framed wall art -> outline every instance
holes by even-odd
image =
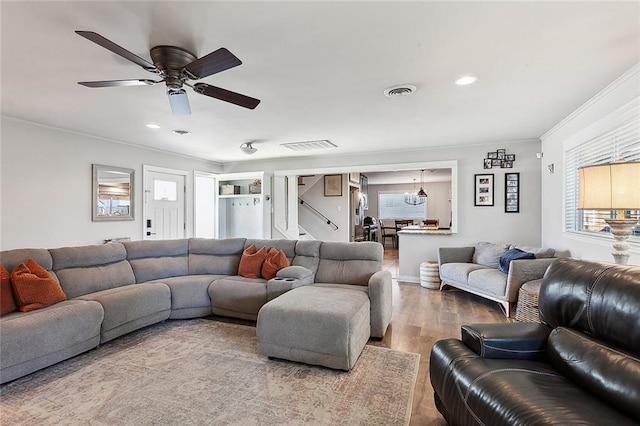
[[[342,196],[342,174],[336,174],[334,175],[324,175],[324,197],[335,196]]]
[[[505,213],[519,213],[519,191],[520,181],[519,177],[520,173],[505,173]]]
[[[474,174],[475,193],[474,206],[494,206],[494,174]]]

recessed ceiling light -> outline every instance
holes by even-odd
[[[475,76],[464,76],[455,81],[455,84],[458,85],[464,86],[465,85],[469,85],[476,82],[479,78]]]
[[[146,127],[153,129],[160,129],[161,127],[161,125],[153,123],[150,123],[146,124]]]
[[[389,87],[383,90],[383,94],[388,97],[392,97],[407,96],[413,93],[417,90],[416,86],[407,84],[399,85]]]
[[[189,135],[191,132],[187,130],[174,130],[172,131],[174,134],[183,135]]]

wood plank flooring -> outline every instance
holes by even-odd
[[[421,354],[419,372],[414,395],[411,425],[447,425],[435,406],[433,399],[433,390],[429,378],[429,354],[434,343],[441,338],[460,337],[460,326],[464,324],[490,322],[508,322],[498,304],[458,290],[447,290],[443,291],[426,289],[416,284],[399,284],[394,278],[393,283],[393,315],[391,324],[384,338],[380,341],[372,340],[367,344],[386,347],[397,350]],[[393,277],[398,276],[398,251],[391,249],[385,249],[384,260],[384,267],[391,271]]]

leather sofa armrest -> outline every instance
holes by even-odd
[[[475,251],[475,247],[439,247],[438,250],[438,261],[439,265],[447,263],[473,263],[473,255]]]
[[[532,323],[499,323],[495,324],[473,324],[461,326],[462,341],[473,351],[484,358],[518,359],[531,360],[541,360],[546,358],[546,349],[547,339],[552,329],[544,324]]]
[[[505,292],[508,302],[516,302],[518,298],[518,293],[523,284],[527,282],[543,278],[545,273],[548,268],[558,258],[543,258],[539,259],[527,259],[515,260],[510,263]]]
[[[391,273],[387,270],[382,270],[375,273],[371,276],[368,283],[370,304],[370,312],[371,334],[374,338],[383,338],[392,317],[392,281]]]
[[[308,269],[301,266],[290,266],[279,270],[276,275],[276,277],[267,281],[267,301],[272,300],[286,292],[294,288],[314,283],[314,273]]]

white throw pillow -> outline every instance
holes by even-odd
[[[473,257],[473,263],[493,268],[498,269],[500,257],[509,249],[509,244],[497,244],[486,242],[480,242],[475,244],[475,249]]]

